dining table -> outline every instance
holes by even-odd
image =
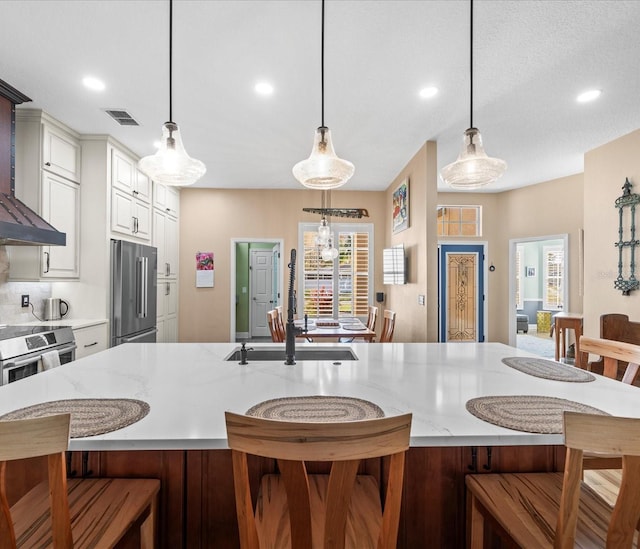
[[[359,319],[355,317],[351,317],[335,319],[323,317],[321,318],[314,318],[308,317],[305,323],[305,319],[298,319],[294,321],[294,325],[302,330],[296,333],[296,337],[312,341],[320,339],[348,339],[361,338],[369,342],[373,341],[376,335],[375,331],[371,330]]]

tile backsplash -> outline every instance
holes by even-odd
[[[32,310],[38,317],[42,318],[44,309],[43,300],[51,296],[51,283],[45,282],[8,282],[9,266],[6,251],[4,246],[0,246],[0,324],[12,324],[29,322],[39,320],[33,315]],[[29,295],[30,304],[34,305],[24,308],[21,305],[21,295]]]
[[[38,320],[32,313],[33,310],[40,319],[43,315],[43,300],[51,296],[51,283],[33,282],[0,282],[0,324],[12,324],[29,322]],[[31,305],[25,308],[21,307],[21,296],[25,294],[29,295]]]

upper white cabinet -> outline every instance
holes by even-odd
[[[16,113],[16,196],[59,231],[66,233],[66,246],[7,246],[10,259],[10,280],[68,279],[78,278],[80,273],[80,174],[81,150],[78,135],[42,111],[33,109],[19,109]]]
[[[153,204],[156,209],[163,211],[169,215],[177,218],[179,215],[180,195],[178,190],[158,183],[154,183],[154,191]]]
[[[43,123],[42,130],[42,167],[46,170],[76,182],[80,182],[81,156],[81,150],[78,141],[67,133],[60,130],[48,124]]]
[[[134,158],[120,150],[113,148],[111,162],[111,232],[120,233],[142,241],[149,242],[151,238],[151,182],[148,177],[137,168],[137,162]]]
[[[43,174],[42,199],[43,208],[42,215],[48,222],[59,230],[66,233],[66,246],[42,246],[42,274],[44,278],[77,278],[79,274],[79,255],[80,251],[79,220],[80,189],[78,184],[66,180],[53,174]]]
[[[147,176],[137,168],[137,161],[127,154],[114,148],[112,154],[112,187],[120,189],[133,197],[149,204],[151,200],[151,182]]]

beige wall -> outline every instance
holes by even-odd
[[[284,239],[284,251],[288,257],[290,249],[298,247],[298,222],[319,222],[319,216],[303,212],[302,207],[321,207],[321,195],[319,191],[303,190],[242,190],[190,189],[181,190],[179,310],[179,339],[185,342],[229,342],[230,326],[231,238],[262,239]],[[375,291],[382,291],[381,261],[385,238],[385,196],[383,192],[333,191],[332,196],[332,207],[360,207],[368,209],[370,218],[352,220],[340,218],[340,222],[374,222],[374,239]],[[195,288],[195,254],[199,251],[210,251],[215,253],[215,288]]]
[[[387,238],[386,247],[404,243],[408,264],[407,285],[385,285],[386,300],[381,309],[391,309],[397,313],[394,341],[409,342],[437,341],[437,244],[435,216],[437,197],[436,142],[427,142],[419,150],[390,185],[385,193]],[[394,235],[392,231],[392,193],[406,177],[409,181],[409,228]],[[425,306],[418,304],[418,295],[426,296]]]
[[[627,314],[633,321],[640,321],[640,290],[631,292],[630,296],[623,296],[621,291],[614,289],[614,281],[618,275],[618,251],[614,244],[618,239],[619,218],[618,211],[614,205],[615,201],[622,193],[622,187],[627,177],[633,185],[631,193],[640,194],[640,129],[606,144],[585,154],[584,199],[584,296],[585,334],[592,336],[599,336],[599,316],[605,313],[618,313]],[[636,247],[636,278],[640,278],[640,252]],[[640,207],[636,212],[636,239],[640,234]],[[629,275],[628,262],[622,274],[626,279]],[[628,222],[625,226],[625,240],[628,240],[629,228]]]
[[[578,234],[583,225],[582,207],[583,197],[583,175],[580,174],[501,193],[439,193],[438,202],[442,205],[481,205],[483,209],[483,235],[469,241],[487,242],[487,265],[494,265],[497,270],[488,273],[488,287],[486,299],[488,304],[488,319],[487,340],[509,343],[509,240],[564,234],[569,234],[569,296],[571,312],[582,312],[582,299],[579,295]],[[460,238],[452,238],[448,240],[460,240]]]

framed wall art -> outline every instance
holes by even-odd
[[[393,192],[392,197],[392,230],[393,234],[399,233],[409,227],[409,181],[406,177]]]

